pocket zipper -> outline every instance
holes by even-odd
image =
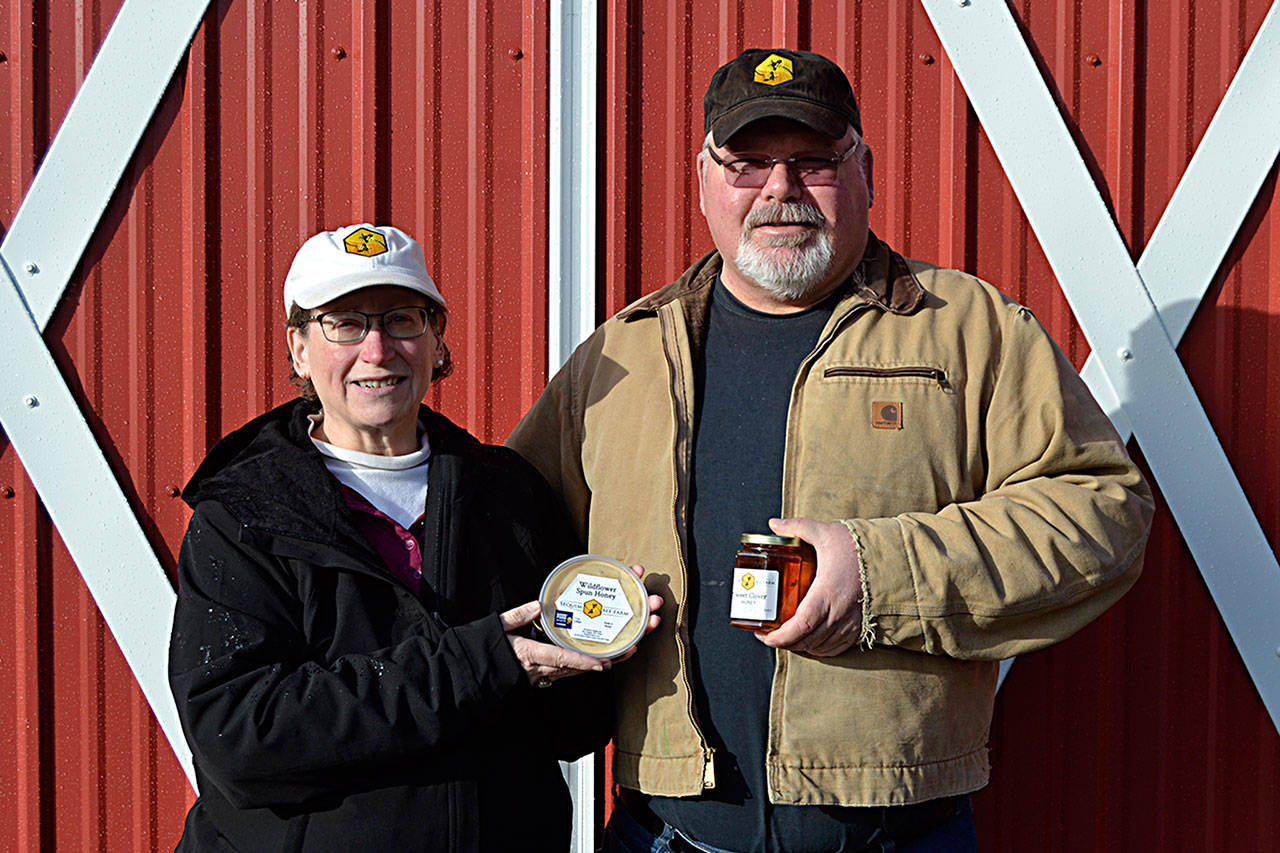
[[[950,388],[945,371],[937,368],[927,367],[909,367],[887,368],[865,367],[832,367],[824,370],[822,377],[826,378],[843,376],[877,378],[921,378],[932,379],[944,390]]]

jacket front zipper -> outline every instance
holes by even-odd
[[[715,785],[714,760],[714,749],[709,745],[698,723],[694,703],[694,689],[688,671],[686,643],[681,633],[684,620],[686,603],[682,601],[678,606],[674,636],[680,660],[679,671],[688,699],[687,712],[702,752],[702,785],[704,790],[713,789]],[[690,461],[687,443],[690,439],[686,436],[686,445],[681,449],[684,455],[682,467],[681,452],[673,453],[674,477],[674,487],[672,499],[672,520],[678,563],[685,586],[687,600],[690,581],[680,528],[682,519],[681,492],[682,473],[687,473]],[[674,330],[663,316],[659,314],[660,328],[663,334],[663,343],[668,352],[668,363],[675,374],[679,373],[681,366],[679,358],[680,351]],[[676,413],[677,421],[676,427],[677,445],[681,444],[680,433],[684,425],[680,421],[680,414],[687,411],[687,403],[678,392],[678,377],[673,375],[673,399],[684,403]]]

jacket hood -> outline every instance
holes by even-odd
[[[336,479],[330,476],[309,436],[310,416],[320,412],[319,403],[298,399],[273,408],[225,436],[214,445],[183,490],[182,498],[193,508],[202,501],[215,500],[223,504],[243,525],[288,535],[327,540],[351,526],[347,518],[346,505]],[[443,416],[422,405],[418,418],[426,427],[433,458],[464,453],[480,444],[477,440]]]

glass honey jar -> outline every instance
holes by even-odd
[[[798,538],[744,533],[741,537],[741,546],[735,557],[730,612],[730,624],[735,627],[755,631],[771,631],[792,617],[813,581],[816,568],[816,553],[811,545]]]

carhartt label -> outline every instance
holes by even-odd
[[[771,621],[777,618],[779,571],[737,567],[735,565],[730,615],[732,620]]]
[[[554,625],[559,628],[566,628],[574,639],[603,643],[611,643],[632,617],[634,613],[619,583],[614,579],[585,574],[577,576],[555,601]]]
[[[878,429],[890,429],[894,430],[902,428],[902,414],[903,404],[899,401],[874,401],[872,405],[872,427]]]

